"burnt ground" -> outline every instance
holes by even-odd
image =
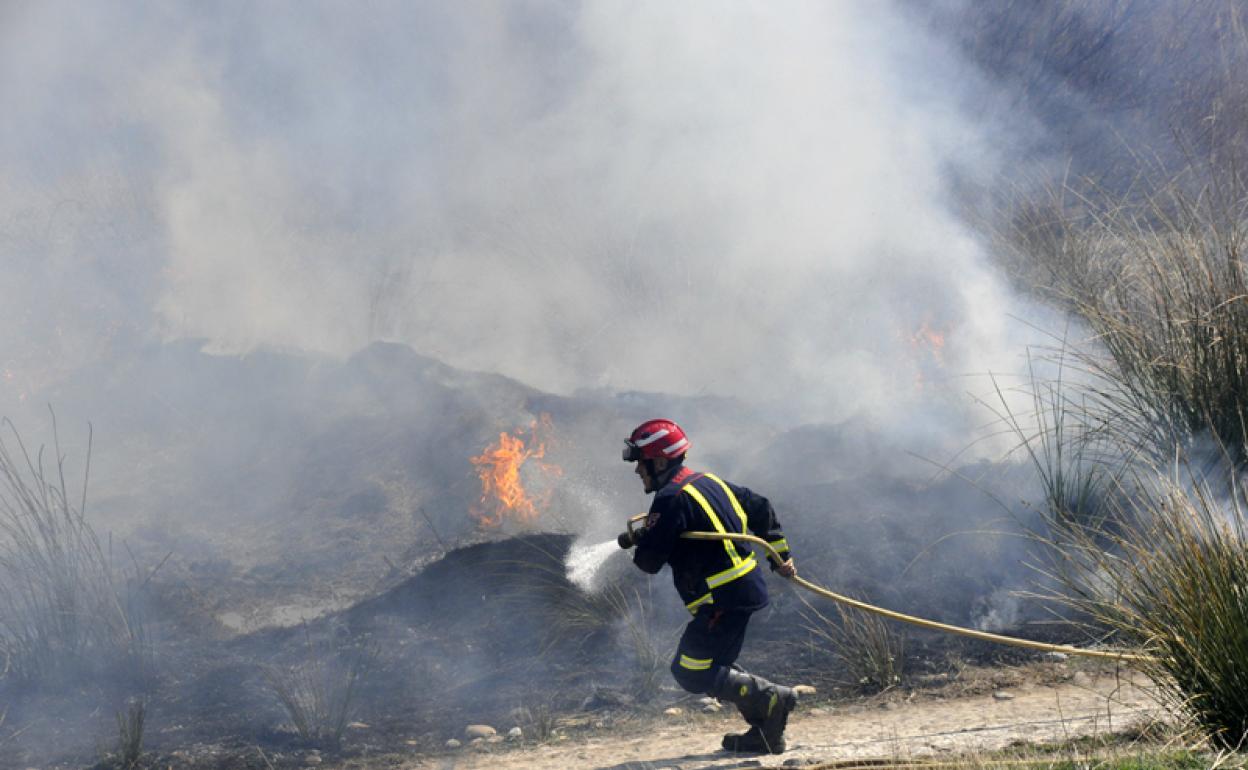
[[[105,767],[118,739],[117,715],[136,697],[146,702],[145,761],[149,766],[209,769],[300,767],[311,748],[340,758],[437,753],[468,724],[519,725],[530,735],[542,735],[559,719],[591,727],[635,719],[689,699],[673,687],[666,665],[683,621],[666,580],[622,569],[591,595],[567,581],[564,564],[572,538],[562,534],[530,534],[460,547],[373,597],[301,625],[232,636],[195,610],[186,584],[156,583],[149,617],[154,649],[145,676],[73,676],[74,685],[34,692],[10,681],[0,682],[8,713],[0,732],[0,767]],[[748,668],[778,680],[813,684],[832,697],[856,698],[866,690],[852,676],[816,619],[788,587],[776,587],[772,607],[756,616],[741,662]],[[906,631],[901,691],[947,686],[969,665],[1015,666],[1044,658],[1029,651]],[[301,735],[277,694],[283,687],[328,724],[333,714],[345,712],[343,739]],[[1020,633],[1053,640],[1083,641],[1069,626],[1044,625]]]

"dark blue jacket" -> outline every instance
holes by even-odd
[[[765,498],[710,474],[692,472],[682,468],[666,485],[655,493],[647,521],[647,528],[637,545],[633,561],[644,572],[655,574],[666,564],[671,564],[675,588],[692,614],[702,605],[712,602],[717,609],[754,611],[768,604],[767,588],[757,563],[759,559],[747,543],[681,539],[680,534],[687,531],[750,532],[768,541],[787,559],[789,549],[770,502]]]

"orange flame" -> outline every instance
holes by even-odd
[[[945,343],[945,334],[932,328],[925,320],[919,328],[911,337],[911,344],[916,348],[925,347],[930,350],[933,357],[939,363],[942,359],[942,354]]]
[[[924,370],[929,367],[924,364],[924,359],[940,367],[944,366],[943,352],[946,341],[946,334],[934,328],[925,320],[910,336],[908,341],[911,347],[920,358],[916,363],[914,388],[918,390],[923,390],[926,384]],[[926,352],[926,356],[921,355]]]
[[[479,503],[469,511],[482,527],[499,527],[506,519],[529,525],[539,517],[541,508],[549,501],[550,490],[538,494],[536,500],[526,491],[521,478],[521,469],[528,460],[535,460],[535,465],[543,474],[558,476],[563,472],[556,465],[540,462],[545,455],[546,447],[539,435],[545,435],[551,430],[550,415],[544,414],[529,426],[529,445],[517,434],[500,433],[498,443],[486,448],[482,454],[470,458],[470,462],[475,466],[482,485],[482,495]]]

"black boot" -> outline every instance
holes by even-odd
[[[747,733],[724,735],[723,746],[730,751],[779,754],[785,750],[784,732],[789,712],[795,707],[797,698],[793,690],[767,681],[734,668],[727,670],[716,688],[715,697],[735,703],[751,728]]]
[[[782,735],[775,744],[771,744],[766,741],[761,730],[758,726],[752,726],[745,733],[727,734],[723,736],[722,747],[729,752],[757,754],[782,753],[785,749],[785,742]]]

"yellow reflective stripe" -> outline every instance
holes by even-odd
[[[707,473],[703,474],[718,484],[723,490],[738,517],[741,527],[741,532],[744,533],[748,531],[748,519],[739,502],[731,490],[723,480],[713,474]]]
[[[740,563],[728,569],[711,576],[706,580],[708,587],[713,589],[732,581],[747,574],[758,565],[752,552],[749,556]]]
[[[713,603],[713,597],[712,593],[708,591],[706,594],[692,602],[685,605],[691,613],[696,614],[697,610],[702,604]]]
[[[699,490],[691,483],[683,487],[683,491],[689,493],[698,503],[708,517],[716,531],[722,534],[726,533],[724,526],[716,515],[713,508]],[[726,539],[721,541],[731,561],[734,566],[740,564],[742,560],[731,540]]]
[[[777,552],[784,552],[789,550],[786,539],[782,538],[776,541],[772,541],[769,543]]]
[[[695,659],[681,653],[679,664],[682,668],[694,671],[700,671],[707,670],[711,667],[713,659]]]

